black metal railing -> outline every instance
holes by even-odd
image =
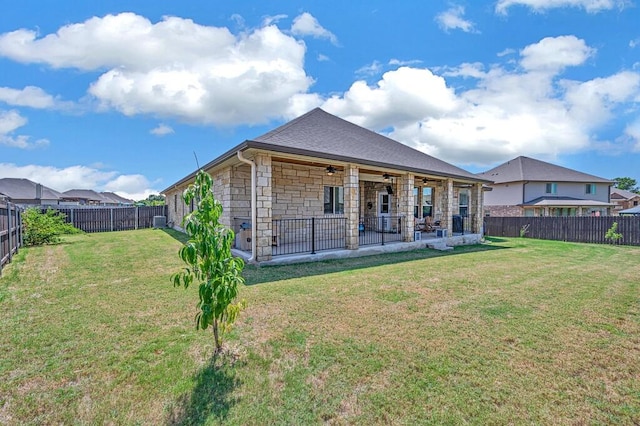
[[[343,217],[338,217],[334,218],[279,219],[273,221],[272,236],[272,256],[276,256],[289,254],[306,253],[314,254],[319,251],[346,248],[346,235],[347,219]]]
[[[359,230],[359,246],[372,245],[383,245],[389,242],[404,241],[404,224],[405,218],[398,216],[367,216],[360,219]]]
[[[468,234],[472,233],[472,220],[470,217],[461,215],[452,215],[452,231],[454,235],[461,235]]]

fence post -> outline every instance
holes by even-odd
[[[311,219],[311,244],[312,242],[311,254],[315,254],[315,219],[313,216]]]
[[[135,208],[135,229],[137,230],[139,227],[139,208],[137,205]]]
[[[74,210],[72,207],[70,210],[70,217],[72,226],[76,227],[74,220]]]
[[[11,261],[12,257],[12,236],[11,215],[11,205],[9,202],[7,206],[8,222],[8,260]]]
[[[384,239],[385,229],[387,225],[385,217],[381,217],[382,228],[381,231],[381,237],[382,241],[381,245],[385,245]]]
[[[114,225],[113,212],[113,208],[111,208],[110,211],[110,222],[111,230],[113,233],[114,229]]]

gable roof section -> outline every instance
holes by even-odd
[[[133,200],[127,199],[118,195],[118,194],[111,192],[100,192],[100,194],[105,202],[117,203],[122,204],[133,204],[134,202]]]
[[[635,206],[635,207],[619,211],[618,214],[625,215],[640,215],[640,206]]]
[[[478,181],[478,176],[382,135],[330,114],[319,108],[315,109],[249,142],[264,144],[265,148],[290,153],[308,155],[318,155],[325,158],[385,167],[399,168],[425,174],[429,173]]]
[[[380,167],[406,170],[419,174],[428,174],[463,179],[474,182],[491,182],[484,177],[476,175],[389,138],[328,113],[318,107],[307,113],[262,135],[244,142],[202,167],[202,169],[209,169],[236,155],[236,151],[253,148],[276,152],[314,157],[329,161],[333,160]],[[162,192],[191,179],[197,172],[193,172]]]
[[[36,200],[36,189],[39,184],[28,179],[12,178],[2,178],[0,181],[0,192],[9,198],[15,200]],[[59,200],[62,196],[62,194],[41,184],[42,192],[40,199],[53,200]]]
[[[640,197],[640,194],[629,191],[616,188],[612,187],[610,192],[612,197],[613,198],[620,199],[624,199],[628,200],[636,197]],[[614,195],[619,195],[615,197],[614,196]]]
[[[102,202],[104,199],[101,195],[96,192],[92,190],[82,189],[72,189],[62,193],[62,198],[67,199],[82,199],[94,201],[98,201]]]
[[[523,156],[520,156],[512,160],[506,162],[488,171],[477,174],[480,176],[498,183],[525,181],[564,182],[599,183],[606,183],[613,184],[613,181],[542,161]]]

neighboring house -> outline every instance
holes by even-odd
[[[640,194],[629,191],[623,190],[616,188],[611,188],[611,202],[616,203],[614,213],[617,214],[622,210],[632,208],[640,205]]]
[[[45,186],[27,179],[13,178],[2,178],[0,181],[0,193],[9,201],[16,204],[24,206],[49,205],[58,205],[62,195],[61,193]]]
[[[243,142],[202,167],[214,177],[214,195],[223,205],[222,223],[248,235],[239,248],[252,252],[251,259],[259,262],[268,260],[282,252],[278,247],[285,242],[301,241],[310,234],[320,233],[327,238],[341,239],[343,248],[355,250],[366,243],[364,234],[370,233],[402,235],[402,241],[409,242],[420,236],[414,233],[415,216],[430,216],[452,235],[460,216],[466,216],[467,232],[481,234],[483,185],[490,181],[381,135],[363,128],[317,108],[261,136]],[[184,190],[195,179],[195,171],[162,191],[166,198],[169,224],[178,227],[186,214],[193,210],[193,206],[186,206],[181,197]],[[313,228],[301,228],[310,220],[315,224]]]
[[[72,189],[62,193],[62,199],[60,204],[69,205],[86,205],[97,206],[102,205],[105,201],[103,197],[95,191],[91,190],[83,189]]]
[[[527,157],[520,156],[477,176],[495,182],[490,185],[491,191],[486,193],[484,205],[485,215],[490,216],[568,216],[609,215],[615,206],[610,199],[610,191],[613,181]]]
[[[103,199],[102,205],[109,206],[130,206],[134,204],[134,201],[120,196],[112,192],[100,192],[99,194]]]

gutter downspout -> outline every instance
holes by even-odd
[[[242,162],[251,165],[251,221],[252,227],[251,250],[251,256],[248,260],[249,263],[255,262],[256,257],[257,245],[257,241],[256,237],[257,233],[257,205],[256,182],[256,165],[254,161],[245,158],[240,150],[238,150],[237,155],[238,159]]]

